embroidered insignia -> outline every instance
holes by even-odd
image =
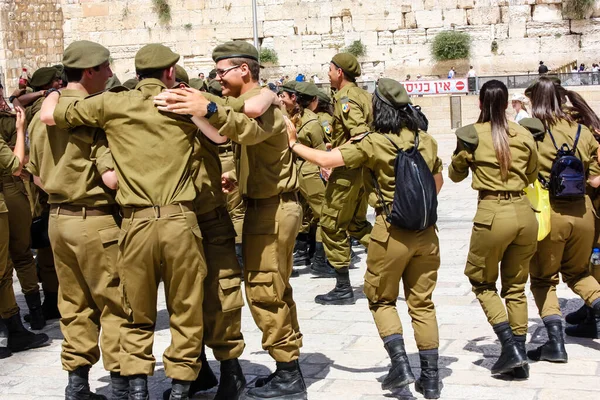
[[[328,121],[324,121],[322,124],[323,132],[324,130],[325,134],[331,134],[332,130],[331,124]]]
[[[340,100],[342,104],[342,109],[343,113],[348,113],[350,110],[349,98],[348,97],[344,97],[340,99]]]

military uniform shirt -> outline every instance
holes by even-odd
[[[301,120],[297,138],[300,143],[309,147],[321,150],[326,150],[323,132],[318,120],[318,118],[316,114],[310,110],[305,109]],[[297,163],[298,169],[302,171],[303,174],[311,172],[320,173],[320,168],[316,165],[308,162],[297,156]]]
[[[236,112],[230,107],[219,107],[217,112],[208,120],[215,126],[221,126],[219,133],[242,145],[236,147],[236,158],[238,162],[239,187],[242,194],[251,198],[262,199],[297,190],[297,171],[292,154],[288,146],[287,128],[281,110],[272,105],[264,114],[255,119],[249,118],[245,114]],[[244,101],[259,94],[262,88],[258,87],[250,90],[238,98]]]
[[[333,135],[333,117],[329,114],[325,112],[319,112],[317,114],[326,142],[331,143]]]
[[[54,113],[56,124],[59,128],[68,129],[83,125],[100,128],[105,131],[112,152],[119,184],[116,200],[121,205],[131,207],[144,207],[159,206],[193,201],[196,195],[191,168],[193,147],[197,128],[188,117],[159,112],[153,104],[153,98],[167,87],[158,79],[149,78],[141,81],[134,90],[116,93],[106,92],[73,102],[60,101]]]
[[[348,83],[334,95],[334,112],[332,140],[331,142],[333,147],[338,147],[348,141],[352,137],[368,132],[373,119],[372,108],[372,99],[370,94],[364,90],[359,88],[355,83]]]
[[[381,190],[384,199],[389,205],[393,202],[395,187],[395,161],[397,154],[397,150],[388,139],[381,134],[374,132],[358,138],[339,148],[346,166],[353,169],[362,166],[369,168],[364,173],[363,178],[366,189],[369,194],[369,204],[376,208],[382,206],[375,191],[370,170],[374,173]],[[434,176],[443,170],[442,160],[437,155],[438,149],[436,140],[430,135],[423,131],[419,131],[419,144],[418,149]],[[399,135],[389,133],[385,134],[402,150],[407,150],[414,147],[414,132],[404,128]]]
[[[512,160],[508,170],[507,180],[503,181],[500,172],[500,166],[495,153],[490,122],[473,124],[460,128],[456,133],[458,137],[457,150],[452,158],[452,162],[449,168],[449,178],[457,183],[468,177],[469,169],[473,169],[472,189],[479,191],[485,190],[494,191],[510,191],[517,192],[522,190],[536,180],[538,172],[538,155],[533,137],[527,130],[516,123],[508,121],[509,132],[508,137]],[[478,139],[478,145],[474,151],[459,138],[464,135],[469,135]]]
[[[3,139],[0,136],[0,174],[8,173],[12,174],[18,170],[20,165],[20,161]],[[0,213],[7,213],[8,211],[5,203],[3,194],[0,189]]]
[[[31,143],[30,158],[27,168],[33,175],[39,176],[49,197],[48,204],[72,204],[91,207],[103,206],[115,203],[113,192],[103,184],[101,176],[104,172],[114,169],[114,165],[105,134],[102,130],[83,126],[67,131],[54,126],[46,126],[38,118],[34,118],[29,127],[30,143]],[[61,95],[61,102],[72,103],[85,97],[83,92],[76,90],[64,90]]]

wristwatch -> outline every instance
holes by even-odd
[[[44,96],[47,97],[48,97],[51,93],[56,92],[60,95],[61,93],[58,89],[54,88],[49,88],[51,89],[46,90]]]
[[[13,103],[14,99],[18,96],[11,95],[9,98],[9,102],[12,103]]]
[[[218,110],[218,107],[216,103],[214,102],[209,102],[207,105],[207,112],[205,116],[206,119],[208,119],[214,115]]]

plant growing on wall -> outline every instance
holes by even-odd
[[[493,54],[497,54],[498,48],[498,44],[496,40],[494,39],[491,44],[491,51]]]
[[[359,57],[364,56],[366,53],[366,45],[364,45],[360,39],[356,40],[344,49],[344,52],[350,53],[351,54],[358,58]]]
[[[162,25],[169,25],[171,21],[171,8],[168,0],[152,0],[153,6],[153,11],[157,14],[159,21]]]
[[[590,12],[593,8],[596,0],[563,0],[564,13],[569,17],[575,19],[584,19],[588,17]]]
[[[442,31],[434,37],[431,47],[432,56],[437,61],[464,59],[469,58],[471,43],[471,38],[467,33],[454,31]]]
[[[266,63],[277,64],[278,62],[278,56],[276,51],[270,48],[262,48],[260,49],[259,58],[261,63]]]

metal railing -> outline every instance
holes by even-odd
[[[524,75],[492,76],[477,77],[477,87],[480,88],[487,81],[495,79],[504,82],[509,89],[524,89],[528,87],[533,83],[541,76],[555,77],[561,80],[562,86],[578,86],[583,85],[587,86],[592,85],[600,85],[600,72],[576,72],[571,73],[551,73],[543,75],[536,74]]]

